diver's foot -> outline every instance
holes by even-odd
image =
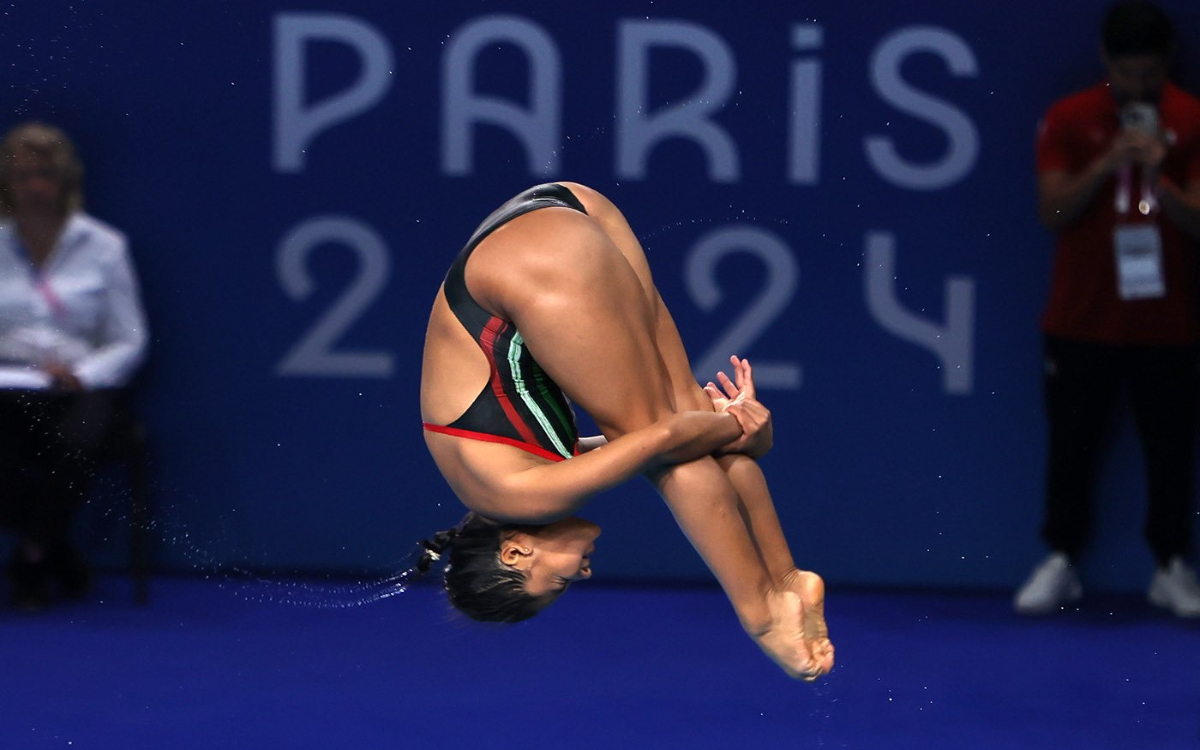
[[[803,609],[800,620],[805,644],[819,668],[821,675],[826,674],[834,667],[834,648],[828,636],[828,630],[824,614],[825,585],[822,578],[816,572],[795,570],[783,576],[782,588],[795,594],[799,597]]]
[[[790,590],[772,592],[767,598],[772,624],[764,631],[753,635],[755,641],[766,654],[792,678],[813,681],[829,670],[822,667],[822,660],[815,657],[807,642],[801,625],[805,617],[805,608],[800,595]],[[832,666],[832,651],[831,646],[828,661]]]

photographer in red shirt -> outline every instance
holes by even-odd
[[[1200,283],[1197,276],[1197,241],[1200,237],[1200,102],[1166,80],[1175,44],[1171,22],[1159,8],[1145,1],[1114,4],[1104,19],[1102,58],[1109,75],[1102,83],[1064,98],[1051,106],[1040,127],[1037,145],[1039,219],[1058,236],[1049,301],[1042,322],[1045,361],[1044,386],[1050,433],[1044,537],[1052,551],[1015,596],[1016,611],[1030,615],[1055,611],[1083,594],[1075,564],[1086,543],[1092,513],[1092,486],[1107,425],[1121,397],[1130,399],[1145,458],[1148,493],[1146,538],[1158,564],[1148,592],[1149,600],[1181,617],[1200,617],[1200,585],[1185,558],[1191,551],[1192,501],[1198,387],[1197,344],[1200,339]]]

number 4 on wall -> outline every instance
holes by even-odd
[[[872,316],[881,327],[898,337],[930,351],[939,359],[944,392],[965,395],[973,392],[974,281],[964,277],[951,277],[945,281],[945,322],[941,325],[922,318],[903,307],[895,292],[895,236],[887,232],[869,232],[866,237],[866,254],[865,293],[867,305]]]

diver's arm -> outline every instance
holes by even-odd
[[[486,514],[502,522],[540,524],[549,523],[573,514],[595,494],[616,486],[638,475],[708,455],[741,436],[741,428],[734,415],[700,411],[688,411],[674,414],[649,426],[625,434],[572,459],[553,463],[532,463],[526,468],[486,479],[497,507]]]

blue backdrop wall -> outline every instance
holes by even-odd
[[[1098,80],[1097,3],[760,3],[615,1],[542,4],[511,2],[40,2],[9,3],[0,32],[6,63],[0,106],[10,124],[33,117],[59,123],[75,136],[86,164],[89,210],[130,234],[153,327],[153,356],[139,382],[139,399],[154,436],[156,497],[166,533],[156,555],[165,568],[241,563],[295,571],[387,568],[419,537],[455,522],[462,512],[422,447],[416,391],[425,318],[445,268],[478,220],[510,195],[535,182],[564,178],[594,185],[620,205],[643,240],[701,377],[708,378],[731,352],[751,357],[777,422],[777,448],[763,461],[799,561],[840,584],[1012,586],[1037,558],[1044,443],[1037,322],[1047,285],[1052,244],[1034,217],[1033,137],[1039,116],[1054,98]],[[633,483],[596,500],[589,515],[606,527],[596,569],[608,578],[703,579],[708,575],[646,483]],[[1141,539],[1140,460],[1126,424],[1104,476],[1101,519],[1086,574],[1109,589],[1141,586],[1151,563]],[[1177,80],[1196,84],[1200,7],[1165,1],[1183,36]]]

